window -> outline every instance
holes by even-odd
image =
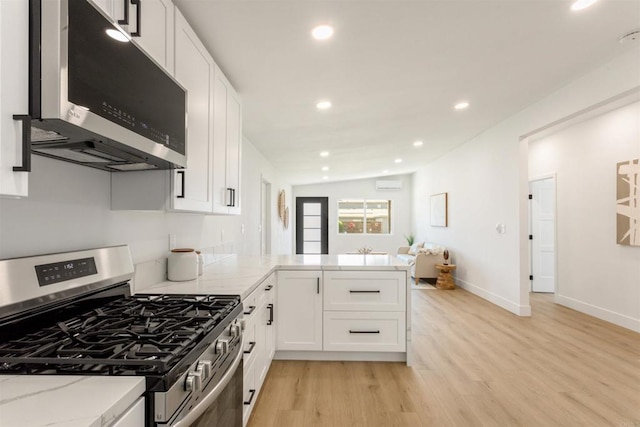
[[[340,200],[338,203],[338,232],[341,234],[390,234],[391,200]]]

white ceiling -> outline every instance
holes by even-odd
[[[387,169],[389,174],[408,173],[433,160],[579,76],[627,50],[640,48],[637,43],[619,44],[618,37],[640,27],[640,0],[601,0],[592,7],[579,12],[570,11],[571,2],[562,0],[390,0],[366,1],[174,0],[241,96],[243,101],[244,134],[292,184],[320,182],[325,174],[330,181],[379,176]],[[313,26],[328,22],[336,28],[333,39],[321,42],[311,39],[310,32]],[[329,111],[317,111],[315,103],[328,98],[334,105]],[[466,111],[454,111],[453,104],[466,99],[472,104]],[[424,140],[423,148],[413,148],[414,140]],[[318,157],[321,150],[331,151],[327,159]],[[398,156],[404,160],[400,165],[393,162]],[[320,171],[326,164],[330,171]]]

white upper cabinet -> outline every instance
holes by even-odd
[[[241,214],[240,201],[240,173],[242,126],[241,103],[237,94],[221,70],[216,66],[214,88],[214,132],[213,203],[213,213]]]
[[[28,115],[28,20],[29,5],[27,1],[12,1],[0,0],[0,174],[0,196],[28,197],[28,171],[14,171],[14,166],[20,167],[24,166],[22,158],[22,122],[13,120],[13,115]]]
[[[171,72],[173,68],[173,20],[174,6],[171,0],[93,0],[93,2],[124,29],[129,33],[133,42],[138,45],[159,64]]]
[[[211,119],[213,115],[212,87],[215,65],[212,58],[204,47],[180,12],[176,8],[175,13],[175,77],[178,81],[187,91],[188,106],[187,159],[187,169],[173,171],[172,209],[206,212],[212,212],[212,195],[211,182],[213,123]]]

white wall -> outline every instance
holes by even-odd
[[[528,215],[527,193],[528,188],[527,146],[522,137],[562,119],[626,93],[640,88],[640,52],[636,49],[616,58],[599,68],[583,75],[543,99],[500,123],[415,173],[413,184],[413,208],[414,228],[419,238],[445,244],[452,252],[454,261],[458,266],[456,278],[459,285],[517,314],[529,316],[528,247],[527,233]],[[430,227],[428,215],[428,195],[448,191],[450,198],[449,214],[450,224],[448,228]],[[506,225],[506,234],[498,234],[494,228],[499,223]]]
[[[328,197],[329,254],[334,254],[354,252],[359,248],[366,246],[371,248],[375,251],[386,252],[390,254],[395,254],[399,246],[406,246],[404,235],[414,234],[411,227],[411,194],[412,182],[411,175],[399,175],[397,176],[386,176],[378,178],[347,181],[310,185],[294,186],[293,191],[294,198],[290,210],[290,215],[295,218],[295,197]],[[387,235],[364,234],[360,235],[338,233],[337,208],[337,202],[342,199],[366,199],[391,200],[391,234]],[[376,190],[375,180],[398,180],[402,182],[402,190]],[[292,229],[295,229],[295,221],[293,221]]]
[[[616,244],[616,163],[640,157],[640,102],[631,104],[561,130],[541,139],[529,142],[529,175],[533,178],[556,173],[557,201],[557,268],[556,301],[560,303],[640,331],[640,247],[625,246]]]
[[[130,244],[134,263],[165,257],[168,250],[168,234],[176,234],[176,246],[202,248],[217,246],[229,253],[258,254],[260,249],[258,226],[260,222],[260,181],[262,175],[273,184],[272,190],[291,187],[284,183],[266,159],[246,138],[243,145],[241,202],[243,215],[239,216],[227,216],[160,212],[110,211],[110,174],[106,172],[38,156],[32,156],[33,166],[29,184],[29,197],[22,199],[0,199],[0,259],[5,258],[121,244]],[[291,253],[291,233],[283,231],[275,221],[276,216],[272,214],[272,253]],[[277,199],[273,193],[272,202]]]

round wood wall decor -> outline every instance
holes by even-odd
[[[278,213],[280,220],[284,222],[285,208],[285,190],[281,190],[279,193],[278,198]]]

